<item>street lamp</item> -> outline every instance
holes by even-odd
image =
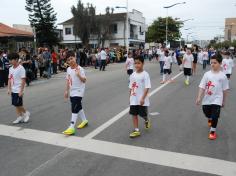
[[[125,13],[127,13],[126,18],[126,41],[125,39],[126,42],[125,43],[127,51],[127,55],[128,55],[129,49],[129,17],[128,4],[128,0],[126,0],[126,7],[118,6],[114,7],[118,9],[124,8],[122,9],[126,9],[127,12]]]
[[[172,5],[163,7],[163,8],[167,9],[166,23],[166,45],[167,47],[168,39],[168,9],[177,5],[186,4],[186,2],[182,2],[180,3],[176,3]]]

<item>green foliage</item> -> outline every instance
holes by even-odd
[[[89,40],[91,33],[95,28],[96,26],[95,19],[96,11],[95,7],[91,4],[88,3],[87,6],[83,6],[85,5],[79,0],[76,7],[74,5],[71,10],[71,11],[73,15],[74,23],[74,34],[80,38],[82,42],[83,45],[88,48],[89,44]]]
[[[208,47],[211,48],[209,47],[214,47],[216,49],[221,49],[225,48],[228,49],[230,47],[235,47],[236,49],[236,40],[232,41],[233,42],[229,41],[226,41],[218,43],[214,42],[211,42]]]
[[[148,31],[146,36],[147,38],[147,42],[153,42],[164,43],[164,42],[166,39],[166,18],[159,17],[159,18],[154,21],[151,25],[151,26],[148,27]],[[180,37],[180,29],[182,26],[184,24],[178,21],[177,21],[171,17],[168,17],[168,41],[174,41],[179,39]]]
[[[57,18],[53,8],[51,5],[51,0],[26,0],[26,4],[25,8],[29,13],[29,19],[31,26],[35,28],[35,30],[37,38],[37,43],[40,47],[41,46],[47,45],[51,47],[57,44],[58,42],[57,33],[55,32],[56,26],[55,26]]]

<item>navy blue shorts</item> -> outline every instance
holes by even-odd
[[[17,93],[13,93],[11,94],[12,100],[12,105],[16,107],[24,106],[23,105],[23,97],[19,97],[19,94]]]
[[[135,106],[131,105],[130,108],[130,113],[129,111],[130,115],[137,116],[139,116],[145,119],[146,118],[148,117],[148,107],[146,106],[137,105]]]
[[[70,97],[71,105],[71,109],[72,113],[76,113],[75,114],[79,113],[80,110],[82,110],[82,97]]]

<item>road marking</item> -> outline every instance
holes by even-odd
[[[157,165],[165,166],[174,168],[187,170],[211,174],[229,176],[236,176],[236,162],[232,162],[218,159],[193,155],[179,153],[166,151],[147,148],[114,143],[92,139],[87,139],[73,136],[71,137],[66,137],[60,134],[49,132],[30,129],[24,129],[20,127],[16,127],[4,125],[0,125],[0,135],[14,138],[27,140],[42,143],[83,151],[114,157],[125,159]],[[46,167],[44,165],[39,168]]]
[[[93,138],[103,131],[117,121],[127,114],[129,111],[129,107],[125,109],[115,116],[106,122],[102,125],[97,128],[93,131],[86,135],[84,138],[88,139],[92,139]],[[169,82],[167,82],[167,83],[160,86],[154,90],[149,94],[150,97],[157,93],[158,92],[169,84]],[[183,72],[181,72],[174,77],[172,78],[174,79],[178,78]]]
[[[151,116],[157,116],[161,114],[158,112],[153,112],[148,114]]]

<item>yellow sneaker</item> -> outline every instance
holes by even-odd
[[[75,129],[73,128],[69,128],[63,132],[63,134],[68,135],[74,135],[75,133]]]
[[[148,120],[146,121],[145,122],[145,129],[150,129],[151,127],[151,122],[152,121]]]
[[[141,135],[140,131],[134,131],[130,134],[130,138],[135,138],[140,136]]]
[[[185,85],[189,86],[187,85],[189,85],[189,81],[185,80]]]
[[[86,120],[84,121],[76,127],[78,128],[79,129],[85,128],[88,124],[88,120]]]

